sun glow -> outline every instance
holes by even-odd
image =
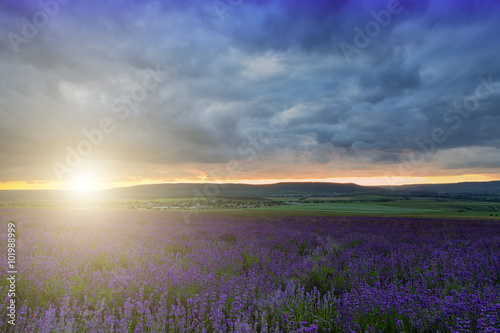
[[[77,177],[72,181],[71,187],[75,192],[84,193],[89,193],[94,192],[98,190],[98,186],[97,182],[92,176],[88,175],[81,175]]]

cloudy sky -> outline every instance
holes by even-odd
[[[492,0],[352,0],[320,1],[278,0],[167,0],[163,1],[91,0],[3,0],[0,4],[0,188],[62,188],[83,180],[100,187],[160,182],[214,181],[263,183],[281,180],[323,180],[387,185],[403,183],[500,180],[500,2]]]

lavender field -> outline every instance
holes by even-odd
[[[179,214],[161,212],[33,210],[3,210],[1,237],[2,244],[6,244],[6,222],[14,220],[17,226],[18,270],[17,292],[18,308],[15,326],[7,325],[6,247],[2,247],[1,262],[2,328],[4,332],[398,332],[500,332],[500,222],[360,217],[244,217],[192,215],[188,224]]]

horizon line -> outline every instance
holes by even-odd
[[[384,184],[361,184],[354,182],[343,182],[323,180],[294,180],[286,179],[284,180],[274,180],[267,182],[238,181],[230,182],[220,182],[215,181],[211,182],[206,181],[198,182],[194,181],[178,182],[162,182],[140,183],[114,186],[92,190],[90,192],[100,192],[110,190],[136,187],[140,186],[163,185],[180,185],[184,184],[188,185],[218,185],[222,186],[227,185],[240,185],[259,186],[268,185],[309,183],[345,185],[354,185],[362,187],[377,187],[381,188],[409,186],[416,185],[447,185],[465,183],[484,183],[500,181],[500,179],[484,180],[474,180],[450,182],[424,182],[408,183],[392,184],[388,183]],[[31,188],[10,188],[4,189],[0,188],[0,192],[9,191],[47,191],[74,192],[75,188],[41,188],[37,189]]]

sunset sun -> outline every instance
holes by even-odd
[[[80,175],[73,180],[71,186],[72,190],[79,193],[89,193],[94,192],[98,190],[98,185],[96,179],[89,175]]]

